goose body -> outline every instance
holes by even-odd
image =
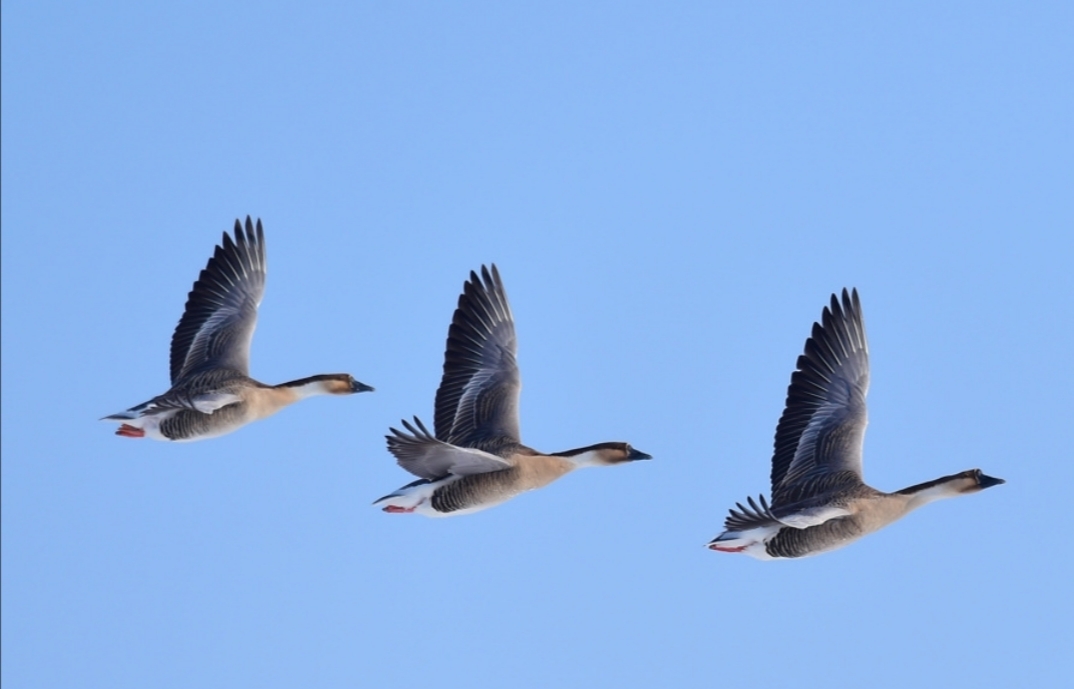
[[[402,422],[405,430],[389,429],[388,448],[402,467],[419,478],[373,503],[389,513],[414,513],[430,516],[454,516],[467,514],[498,505],[522,493],[545,486],[579,467],[604,466],[652,458],[622,442],[609,442],[552,454],[541,453],[520,443],[518,401],[520,386],[513,318],[499,272],[493,264],[491,271],[483,265],[481,278],[472,271],[458,304],[448,336],[443,374],[435,405],[435,433],[431,432],[417,419]]]
[[[185,310],[172,336],[170,366],[172,388],[148,401],[102,419],[121,423],[116,436],[172,441],[192,441],[220,436],[272,414],[301,399],[320,394],[350,394],[374,389],[345,374],[323,374],[275,385],[263,384],[248,376],[249,350],[264,289],[266,272],[264,235],[260,219],[255,227],[248,216],[244,227],[236,220],[233,240],[226,232],[189,294]]]
[[[1005,482],[972,469],[886,494],[865,484],[862,475],[862,448],[867,419],[866,398],[869,382],[868,348],[858,293],[843,290],[841,303],[835,294],[814,328],[790,382],[785,409],[777,427],[771,474],[771,501],[748,499],[748,505],[738,504],[725,521],[725,530],[708,545],[714,551],[742,553],[764,560],[801,557],[837,549],[900,519],[911,511],[934,500],[972,493]]]

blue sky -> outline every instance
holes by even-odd
[[[797,8],[778,3],[199,3],[167,5],[8,1],[2,7],[2,681],[5,687],[291,687],[295,686],[596,687],[1055,686],[1069,680],[1072,561],[1068,552],[1074,287],[1074,13],[1066,3],[815,3]],[[847,285],[860,289],[873,358],[865,479],[887,491],[977,466],[1009,483],[979,495],[935,504],[848,548],[802,561],[766,563],[704,550],[734,502],[766,490],[772,439],[794,362],[830,294]],[[655,456],[653,462],[571,475],[549,488],[476,515],[442,521],[381,514],[370,501],[410,480],[385,450],[383,434],[405,416],[430,417],[451,312],[468,271],[491,261],[500,267],[518,324],[523,441],[546,452],[622,439]],[[175,445],[117,438],[99,419],[166,390],[168,342],[190,287],[223,232],[249,213],[265,222],[270,276],[250,359],[253,376],[270,383],[343,370],[378,388],[374,394],[310,400],[219,440]]]

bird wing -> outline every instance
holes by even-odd
[[[520,442],[518,403],[521,381],[516,359],[516,337],[512,314],[497,267],[492,264],[491,271],[482,265],[480,278],[472,271],[459,300],[448,334],[442,380],[435,396],[435,437],[456,446],[476,447],[491,441]]]
[[[244,230],[237,219],[235,225],[235,241],[226,233],[191,290],[182,316],[172,337],[170,363],[172,385],[194,372],[215,368],[227,368],[249,376],[249,350],[257,319],[257,310],[264,292],[266,273],[265,245],[261,221],[257,220],[256,231],[248,215]]]
[[[407,420],[402,422],[407,432],[391,428],[391,435],[386,436],[389,451],[395,456],[399,465],[409,472],[423,479],[436,480],[452,474],[464,475],[493,472],[513,467],[509,461],[477,449],[452,445],[434,437],[416,417],[412,426]]]
[[[868,348],[858,293],[843,289],[841,303],[833,294],[830,306],[825,308],[821,322],[814,324],[811,337],[806,341],[804,354],[800,356],[789,386],[785,408],[777,427],[771,474],[773,507],[802,500],[812,493],[811,486],[825,484],[827,488],[835,488],[830,484],[862,481],[862,447],[867,421],[866,395],[869,383]]]

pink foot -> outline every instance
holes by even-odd
[[[412,513],[415,511],[415,507],[406,508],[393,505],[389,505],[385,507],[382,510],[388,513]]]
[[[714,544],[709,546],[709,548],[715,551],[731,553],[739,553],[744,551],[748,546],[748,545],[741,546],[737,547],[723,547]]]
[[[122,424],[119,429],[115,433],[116,435],[124,437],[137,438],[141,438],[145,436],[145,431],[141,429],[128,424]]]

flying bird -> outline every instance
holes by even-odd
[[[435,397],[434,434],[416,416],[413,423],[403,420],[404,432],[391,427],[386,443],[400,466],[420,478],[373,503],[389,513],[416,513],[428,516],[450,516],[467,514],[498,505],[524,492],[545,486],[575,469],[592,466],[608,466],[652,458],[622,442],[608,442],[546,455],[520,443],[518,405],[521,383],[516,358],[516,337],[512,314],[498,269],[493,264],[490,270],[482,265],[480,278],[472,271],[461,295],[448,334],[442,380]]]
[[[771,473],[771,501],[749,498],[747,507],[738,502],[725,521],[725,531],[709,543],[711,550],[746,554],[762,560],[801,557],[838,549],[899,519],[911,511],[934,500],[974,493],[1005,482],[973,469],[905,488],[893,493],[880,492],[864,483],[862,473],[862,448],[867,421],[866,396],[869,384],[869,356],[858,291],[843,290],[841,304],[835,294],[814,327],[790,380],[785,408],[777,427]]]
[[[191,441],[221,436],[251,422],[268,417],[288,405],[308,397],[325,394],[342,395],[374,390],[347,374],[322,374],[270,386],[249,378],[249,350],[264,289],[266,273],[265,244],[261,221],[257,220],[256,231],[248,215],[244,229],[236,219],[233,240],[226,232],[189,294],[185,310],[172,337],[170,357],[171,390],[148,401],[102,419],[121,423],[116,436],[173,441]]]

